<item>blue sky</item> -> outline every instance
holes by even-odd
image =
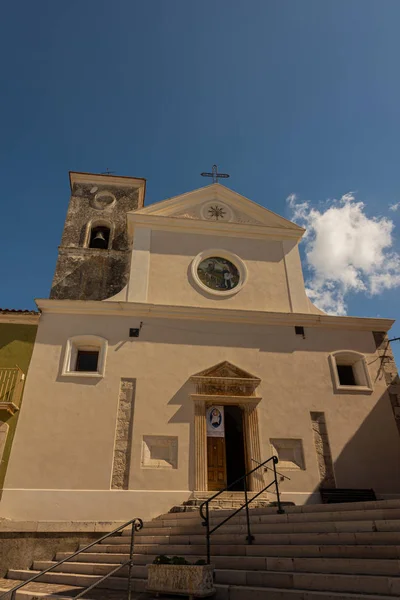
[[[315,288],[316,268],[323,284],[343,289],[347,314],[399,318],[397,271],[399,212],[388,208],[400,201],[399,138],[400,79],[398,75],[400,2],[396,0],[336,0],[330,3],[319,0],[141,0],[70,0],[66,2],[20,0],[3,4],[0,28],[1,72],[1,156],[3,229],[0,273],[2,285],[0,305],[11,308],[33,308],[33,297],[48,297],[69,196],[68,170],[100,172],[108,168],[118,174],[147,177],[147,204],[205,185],[199,173],[217,163],[221,170],[230,173],[229,187],[291,219],[295,210],[285,200],[294,193],[298,204],[308,202],[305,220],[315,228],[313,236],[303,244],[302,255],[312,257],[305,271]],[[359,226],[367,225],[359,244],[341,260],[348,260],[363,288],[347,287],[331,273],[324,274],[314,255],[323,256],[327,218],[324,213],[332,207],[341,210],[340,197],[354,191],[353,205],[365,204],[352,212]],[[389,237],[366,266],[363,253],[372,222]],[[386,277],[382,293],[371,293],[371,279],[384,269]],[[312,221],[313,209],[320,213],[325,229]],[[400,335],[400,326],[394,326],[393,335]],[[340,223],[342,212],[333,214]]]

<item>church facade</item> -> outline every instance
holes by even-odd
[[[118,520],[153,517],[189,499],[193,494],[205,494],[223,488],[274,454],[278,456],[282,499],[300,504],[320,501],[320,488],[372,488],[379,499],[400,497],[400,439],[397,424],[398,382],[386,334],[393,320],[330,316],[317,309],[306,296],[298,247],[305,230],[218,183],[145,207],[145,179],[71,172],[71,197],[50,298],[37,300],[41,316],[19,420],[0,505],[1,517],[30,520]],[[257,492],[267,484],[272,474],[261,469],[248,479],[250,490]]]

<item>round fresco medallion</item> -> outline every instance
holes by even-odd
[[[197,269],[197,273],[200,280],[204,285],[213,290],[222,291],[226,291],[234,289],[239,284],[240,278],[239,272],[236,266],[229,260],[219,257],[209,257],[200,262]]]

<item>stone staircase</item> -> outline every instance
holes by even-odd
[[[245,502],[245,492],[229,491],[224,491],[216,498],[210,501],[209,506],[210,510],[229,509],[239,509]],[[178,506],[174,506],[169,512],[171,513],[188,512],[192,512],[197,511],[202,503],[215,495],[215,491],[209,492],[193,492],[189,500]],[[268,507],[272,505],[270,493],[265,492],[260,494],[251,504],[252,508]],[[259,493],[249,491],[247,495],[248,501]],[[294,504],[292,503],[283,503],[286,504]]]
[[[400,598],[400,500],[391,500],[348,504],[288,506],[284,515],[278,515],[274,507],[262,507],[251,509],[252,534],[256,538],[251,546],[246,543],[246,522],[243,514],[236,516],[213,535],[211,548],[212,562],[215,566],[215,582],[217,590],[217,600],[379,600]],[[204,557],[206,551],[204,530],[198,512],[167,513],[146,524],[136,537],[133,575],[133,588],[137,593],[145,591],[147,565],[159,554],[184,556],[191,562]],[[120,535],[111,537],[58,568],[57,572],[49,573],[41,578],[42,583],[30,584],[17,593],[15,597],[25,600],[34,596],[71,597],[126,560],[129,552],[129,530]],[[88,593],[87,598],[123,598],[127,583],[127,567],[101,584],[102,589]],[[53,561],[35,561],[31,570],[9,570],[7,579],[0,580],[0,592],[4,591],[17,581],[26,580],[35,573],[52,565]],[[216,524],[233,510],[220,509],[212,512],[212,523]],[[59,552],[55,557],[55,561],[65,558],[69,553]]]

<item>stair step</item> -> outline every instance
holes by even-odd
[[[312,513],[312,514],[328,512],[353,511],[396,509],[400,509],[400,499],[394,499],[390,500],[382,500],[366,502],[339,503],[335,504],[309,504],[297,506],[284,506],[285,514],[300,513]],[[196,513],[190,512],[184,513],[166,513],[155,518],[153,521],[162,520],[192,518]],[[255,513],[273,515],[277,515],[277,506],[271,507],[256,508],[252,509]],[[230,511],[216,510],[215,513],[221,514]]]
[[[393,596],[370,594],[361,594],[312,591],[270,588],[251,586],[239,586],[216,584],[216,600],[267,600],[312,600],[387,600]],[[83,589],[75,586],[41,583],[31,583],[16,592],[14,600],[31,600],[42,597],[48,600],[59,600],[61,596],[66,600],[72,598]],[[120,600],[120,593],[109,590],[93,590],[84,598],[99,600]],[[18,584],[18,580],[0,579],[0,593],[6,592],[11,587]],[[144,591],[146,584],[144,580],[133,581],[133,590],[139,592]]]
[[[84,574],[102,576],[110,572],[118,566],[118,563],[91,562],[75,562],[69,561],[54,569],[53,573],[61,572],[65,573]],[[139,578],[147,578],[147,567],[145,563],[141,565],[132,565],[132,577]],[[39,560],[33,562],[33,569],[37,571],[42,571],[56,564],[58,561],[47,561]],[[127,577],[129,568],[127,564],[117,572],[115,576],[120,577]]]
[[[240,556],[255,556],[256,551],[259,556],[272,557],[292,557],[327,558],[396,559],[400,558],[400,546],[390,545],[363,545],[328,545],[324,546],[314,545],[281,545],[255,546],[247,545],[241,548]],[[129,548],[124,554],[114,553],[115,547],[109,547],[110,551],[96,552],[93,547],[90,552],[83,553],[74,558],[75,561],[84,562],[110,562],[114,563],[127,561],[129,557]],[[134,559],[138,564],[143,564],[153,560],[157,555],[163,553],[172,555],[171,546],[145,546],[135,550]],[[204,545],[198,554],[193,553],[189,555],[204,558],[206,549]],[[62,560],[73,553],[59,552],[56,560]],[[228,546],[229,552],[225,555],[232,557],[232,546]],[[212,556],[217,556],[215,548],[211,547]],[[184,549],[180,548],[179,555],[185,556]],[[223,552],[218,549],[218,555],[224,556]],[[104,545],[100,548],[104,551]],[[153,552],[149,551],[153,547]]]
[[[242,556],[238,557],[230,556],[213,556],[212,561],[216,569],[250,570],[257,571],[289,571],[302,572],[352,574],[381,575],[396,576],[400,574],[400,562],[397,558],[391,559],[328,558],[314,557],[310,558],[298,557],[284,557],[274,556],[270,557]],[[109,563],[97,562],[97,556],[103,557],[99,554],[94,556],[91,562],[67,562],[57,568],[55,572],[61,572],[84,573],[98,575],[103,575],[112,570],[118,563]],[[132,576],[136,578],[145,578],[147,574],[146,566],[154,561],[155,555],[135,555]],[[32,567],[36,570],[43,570],[55,564],[55,561],[35,561]],[[126,576],[128,572],[128,566],[122,568],[118,575],[120,577]],[[191,556],[192,564],[205,556]]]
[[[316,543],[290,544],[257,544],[251,545],[245,544],[211,545],[211,555],[269,556],[273,555],[280,556],[308,556],[307,549],[312,552],[311,556],[342,556],[363,557],[367,551],[367,556],[390,558],[399,557],[400,545],[380,543],[374,544],[364,543],[356,544],[352,543],[348,544],[319,544],[317,539]],[[205,555],[206,551],[206,544],[198,545],[147,544],[135,546],[135,553],[140,554],[194,555],[194,554]],[[100,553],[119,553],[128,554],[130,546],[118,546],[99,544],[91,548],[91,552]]]
[[[37,581],[41,583],[53,583],[78,587],[83,588],[87,587],[100,579],[100,575],[90,575],[75,573],[47,573],[43,575]],[[110,577],[99,584],[97,589],[110,590],[127,590],[127,577]],[[16,579],[21,581],[25,581],[34,575],[38,574],[40,571],[20,569],[9,569],[7,577],[11,579]],[[137,578],[132,580],[134,590],[138,592],[145,592],[146,584],[146,579],[141,579]]]
[[[77,556],[72,559],[76,562],[84,562],[109,563],[116,564],[124,562],[129,559],[129,554],[128,552],[124,554],[118,553],[107,553],[103,552],[99,553],[95,552],[84,552]],[[55,558],[56,563],[70,556],[71,556],[72,552],[57,552]],[[135,559],[140,561],[146,555],[138,554],[134,554]]]
[[[251,523],[269,523],[273,524],[314,522],[319,523],[327,522],[360,521],[376,521],[374,520],[387,521],[400,520],[400,508],[384,508],[382,509],[343,511],[330,511],[311,513],[291,513],[277,514],[276,512],[272,514],[265,512],[265,509],[251,509],[250,514]],[[171,515],[171,518],[158,518],[144,525],[143,531],[150,527],[155,528],[165,527],[202,526],[202,519],[198,513],[185,513],[184,517],[176,515]],[[210,513],[210,523],[215,525],[234,512],[233,510],[221,511],[215,511]],[[237,515],[231,518],[229,524],[246,524],[245,512],[241,511]],[[123,535],[130,535],[130,529],[123,530]]]
[[[360,532],[400,532],[400,519],[396,520],[335,521],[323,522],[275,523],[251,523],[251,530],[252,534],[261,533],[324,533],[347,532],[355,533]],[[145,528],[135,535],[135,539],[137,543],[141,543],[144,538],[155,536],[194,536],[192,535],[204,536],[206,530],[202,524],[171,527]],[[229,521],[221,527],[220,532],[226,534],[243,534],[247,535],[247,526],[246,522],[240,523],[230,523]],[[123,543],[127,543],[127,537],[124,535],[117,536],[107,539],[119,540]]]
[[[45,597],[46,599],[59,600],[61,596],[64,598],[73,597],[79,593],[82,589],[75,586],[32,582],[28,584],[16,592],[14,596],[15,600],[34,600],[34,598],[38,598]],[[21,580],[17,580],[0,578],[0,594],[7,592],[8,590],[22,582]]]
[[[262,533],[254,535],[253,545],[280,544],[342,544],[400,544],[400,531],[387,531],[383,532],[363,531],[361,532],[299,533]],[[201,545],[205,543],[205,534],[200,535],[193,535],[137,536],[135,546],[155,544],[179,546],[184,545]],[[211,536],[211,546],[231,544],[242,545],[246,543],[247,533],[235,534],[224,533],[220,530]],[[124,540],[119,537],[109,537],[101,545],[108,546],[125,547]]]
[[[273,588],[250,586],[234,586],[222,584],[215,584],[217,592],[214,600],[386,600],[393,599],[393,596],[371,594],[355,593],[314,591],[310,590],[300,590]]]
[[[283,589],[292,589],[360,593],[372,593],[397,597],[400,593],[400,578],[371,575],[329,574],[324,573],[281,571],[259,571],[253,570],[215,569],[215,582],[221,584],[266,587],[273,587]],[[95,575],[60,572],[53,572],[40,577],[39,582],[75,585],[81,587],[85,587],[100,579],[100,575]],[[127,587],[127,577],[111,577],[99,584],[99,588],[125,590]],[[32,570],[12,570],[8,573],[12,579],[25,580],[40,572]],[[133,580],[137,583],[145,582],[145,578]],[[134,588],[138,591],[139,584]]]
[[[250,570],[222,570],[215,570],[215,582],[221,584],[266,587],[273,587],[283,589],[289,589],[359,593],[370,594],[371,593],[390,596],[398,596],[400,592],[400,578],[368,575],[331,574],[307,572],[254,571]]]

